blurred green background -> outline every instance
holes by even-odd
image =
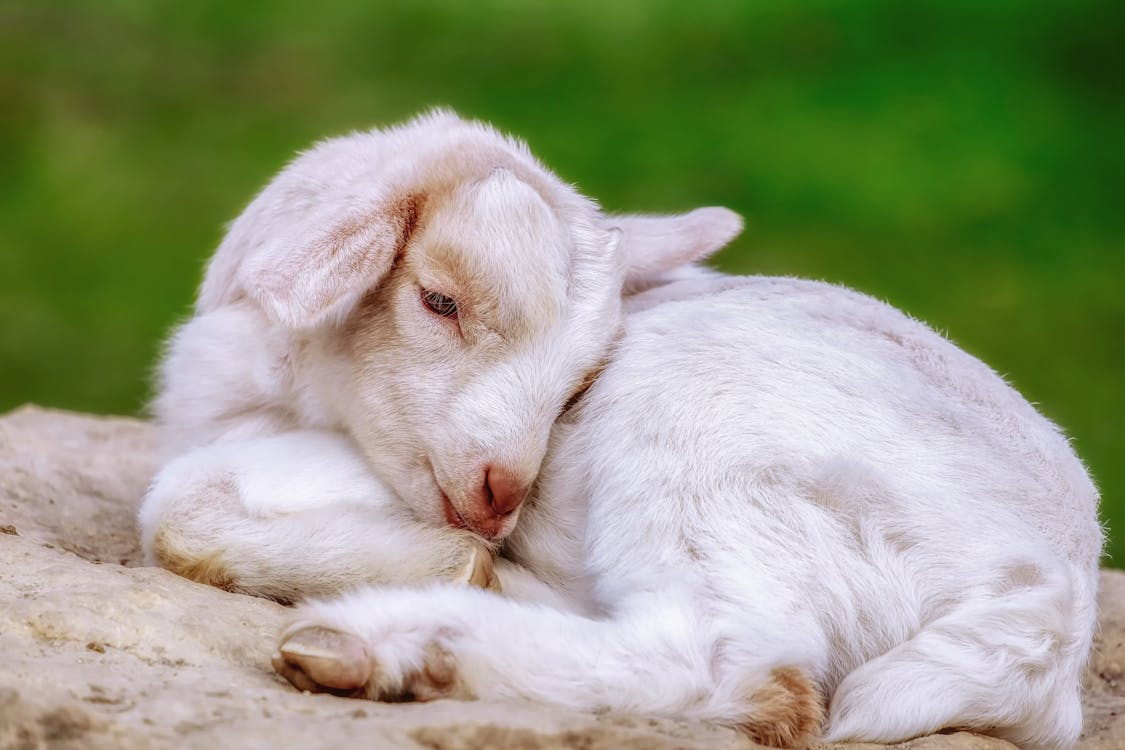
[[[38,2],[8,0],[0,12],[0,412],[25,402],[97,412],[140,413],[163,334],[187,313],[203,265],[225,225],[295,151],[324,136],[400,120],[429,105],[446,104],[524,136],[545,161],[612,210],[680,210],[703,204],[726,204],[748,217],[748,231],[716,263],[728,271],[809,276],[847,284],[877,295],[928,321],[997,369],[1069,432],[1103,489],[1105,520],[1120,533],[1110,544],[1111,564],[1125,560],[1125,390],[1125,296],[1120,287],[1125,275],[1125,22],[1120,1],[944,0],[709,2],[576,1],[556,4],[491,0],[468,2]]]

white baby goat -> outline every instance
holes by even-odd
[[[613,710],[722,722],[773,745],[802,745],[814,737],[893,742],[948,727],[976,728],[1034,748],[1066,748],[1080,731],[1080,674],[1090,646],[1100,539],[1094,488],[1061,434],[988,369],[917,322],[876,301],[834,286],[789,280],[730,278],[670,269],[716,250],[738,230],[730,213],[708,208],[682,217],[608,219],[537,165],[520,145],[441,113],[398,129],[328,142],[297,160],[238,219],[208,271],[197,314],[172,341],[157,408],[174,456],[156,479],[140,515],[146,548],[157,561],[199,580],[287,600],[375,583],[491,578],[480,538],[506,544],[495,573],[508,597],[451,583],[366,590],[304,607],[284,638],[274,665],[297,686],[376,698],[519,697],[585,710]],[[624,332],[599,378],[594,379],[620,326],[620,284],[629,289]]]
[[[194,315],[171,339],[154,408],[167,457],[139,512],[143,546],[148,559],[195,580],[281,600],[337,593],[362,583],[407,583],[440,578],[491,585],[491,559],[482,544],[510,533],[542,460],[552,425],[569,399],[592,380],[621,324],[621,291],[633,264],[643,276],[681,265],[721,247],[740,230],[741,219],[725,209],[701,209],[681,217],[626,218],[627,238],[589,202],[539,164],[523,144],[440,110],[393,129],[328,140],[299,157],[262,191],[232,226],[209,266]],[[633,248],[644,248],[644,258],[629,260]]]
[[[830,285],[786,279],[703,276],[649,289],[629,299],[625,333],[601,376],[556,426],[535,490],[505,544],[505,555],[549,584],[564,602],[551,607],[439,582],[422,589],[372,589],[304,606],[282,640],[274,665],[298,687],[385,699],[442,697],[521,698],[590,711],[611,710],[713,721],[739,727],[767,745],[803,745],[823,727],[823,740],[893,742],[952,727],[973,729],[1010,739],[1026,749],[1069,747],[1081,731],[1081,676],[1091,644],[1102,533],[1096,516],[1097,492],[1063,435],[989,369],[926,327],[872,298]],[[522,585],[515,564],[498,566],[501,583]]]

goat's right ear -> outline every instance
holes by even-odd
[[[627,270],[627,285],[634,285],[681,266],[705,259],[725,246],[741,232],[743,227],[742,218],[736,213],[723,207],[704,207],[679,215],[630,215],[608,216],[604,218],[605,226],[619,228],[623,234],[618,249]]]
[[[310,211],[307,203],[303,207],[308,213],[299,218],[290,213],[271,216],[272,230],[263,235],[246,254],[237,271],[238,283],[264,310],[271,319],[295,329],[311,328],[341,321],[368,291],[379,283],[392,266],[396,256],[406,243],[418,222],[424,201],[422,194],[387,196],[369,194],[338,201],[343,196],[326,196]]]

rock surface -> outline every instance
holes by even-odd
[[[151,427],[135,420],[91,417],[26,407],[0,418],[0,741],[0,748],[245,748],[365,746],[439,750],[584,748],[594,749],[749,748],[752,744],[727,729],[625,716],[590,716],[524,703],[438,701],[433,703],[388,705],[297,692],[271,671],[269,658],[287,610],[273,603],[196,584],[159,569],[142,567],[133,515],[154,466]],[[1090,671],[1083,750],[1125,749],[1125,574],[1109,570],[1103,574],[1102,629]],[[1009,743],[968,733],[927,736],[896,747],[914,750],[1012,750]],[[835,746],[858,750],[872,745]]]

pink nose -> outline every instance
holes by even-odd
[[[529,490],[528,484],[521,478],[511,471],[500,466],[486,466],[485,470],[483,491],[484,499],[494,515],[503,516],[511,513],[523,502]]]

